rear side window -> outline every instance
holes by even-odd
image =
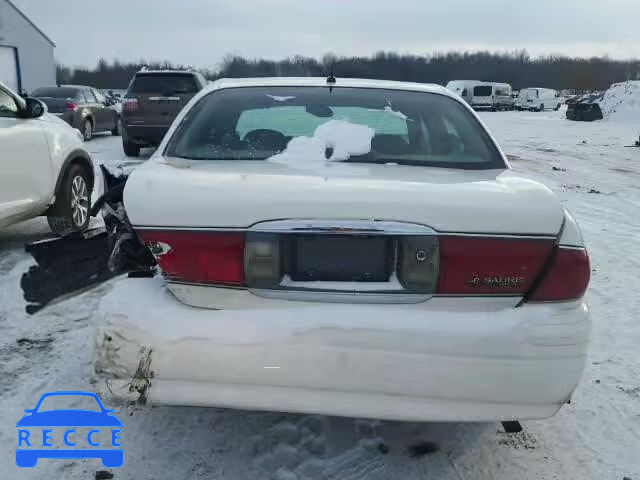
[[[304,156],[312,150],[315,159],[330,160],[336,151],[345,151],[338,143],[351,141],[365,132],[366,143],[358,143],[357,152],[342,155],[338,161],[357,163],[395,163],[403,165],[472,169],[505,168],[504,160],[484,129],[476,119],[459,101],[443,95],[420,92],[366,88],[287,87],[241,87],[215,91],[202,98],[188,113],[170,140],[165,155],[194,160],[241,160],[268,161],[278,153],[296,150],[295,161],[305,162]],[[311,150],[300,151],[300,145],[308,145]]]
[[[492,94],[492,87],[490,86],[475,86],[473,92],[474,92],[474,96],[491,96]]]
[[[166,95],[195,93],[199,91],[197,82],[194,76],[190,74],[161,74],[137,74],[134,79],[128,93],[137,94],[157,94]]]

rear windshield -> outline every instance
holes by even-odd
[[[474,96],[491,96],[492,94],[492,86],[478,86],[474,87]]]
[[[49,98],[74,99],[77,95],[79,90],[77,88],[63,87],[45,87],[34,90],[31,95],[34,97]]]
[[[189,74],[161,74],[139,74],[135,76],[128,93],[139,94],[163,94],[163,95],[196,93],[198,90],[198,85],[193,75]]]
[[[417,92],[358,88],[292,87],[246,87],[214,91],[203,98],[188,114],[172,137],[165,153],[170,156],[196,160],[264,160],[279,161],[285,158],[297,163],[328,160],[367,163],[395,163],[409,165],[475,169],[504,168],[504,161],[484,129],[470,112],[456,100],[442,95]]]

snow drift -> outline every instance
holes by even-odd
[[[603,98],[599,103],[604,116],[607,119],[625,122],[638,122],[640,125],[640,80],[636,80],[613,84],[606,92]]]

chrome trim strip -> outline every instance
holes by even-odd
[[[559,250],[560,249],[571,250],[586,251],[586,247],[582,246],[568,245],[563,245],[562,244],[558,245]]]
[[[207,232],[211,231],[230,232],[246,232],[248,229],[245,227],[192,227],[170,226],[153,226],[133,225],[134,230],[153,231],[198,231]]]
[[[555,240],[557,236],[553,235],[545,235],[547,234],[539,235],[509,234],[505,233],[504,234],[492,233],[467,233],[445,232],[438,232],[438,236],[452,236],[469,237],[492,238],[526,239],[545,240]]]
[[[448,232],[436,231],[430,227],[419,224],[404,222],[390,222],[365,220],[364,222],[369,222],[376,226],[376,224],[394,224],[404,226],[408,225],[418,227],[414,230],[406,229],[404,234],[402,230],[389,233],[392,235],[420,235],[431,234],[441,236],[455,236],[468,237],[491,238],[526,239],[551,240],[555,240],[558,236],[547,234],[538,235],[532,234],[486,233],[452,232]],[[158,230],[179,231],[226,232],[224,231],[235,232],[260,231],[278,233],[278,230],[262,230],[256,227],[272,221],[267,221],[258,223],[250,227],[213,227],[201,226],[197,227],[177,226],[155,226],[133,225],[134,230]],[[303,231],[297,232],[283,232],[286,233],[306,233]],[[348,234],[359,233],[358,232],[344,232]],[[275,220],[274,222],[280,222],[283,220]],[[370,233],[379,233],[377,230]],[[326,232],[329,233],[337,233],[335,232]]]
[[[341,235],[373,234],[387,236],[419,235],[417,236],[437,235],[436,231],[429,227],[419,224],[404,222],[368,220],[322,219],[293,219],[291,220],[279,220],[262,222],[255,224],[248,229],[251,232],[289,234],[302,234],[306,233]]]
[[[247,290],[247,286],[238,286],[219,284],[204,283],[194,282],[189,282],[173,279],[169,277],[165,277],[167,283],[172,284],[191,286],[208,287],[221,289],[238,290]]]
[[[430,299],[432,295],[419,294],[397,293],[340,291],[286,290],[249,289],[250,292],[259,297],[270,299],[294,301],[307,302],[334,303],[363,304],[414,304],[423,303]]]

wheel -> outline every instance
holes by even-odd
[[[83,123],[82,130],[82,134],[84,141],[89,141],[92,139],[93,133],[93,125],[90,119],[85,119]]]
[[[89,221],[89,210],[91,203],[91,195],[89,174],[84,167],[74,164],[66,173],[63,179],[54,204],[47,216],[48,223],[53,232],[62,235],[77,231],[82,231],[87,228]]]
[[[139,156],[140,152],[140,146],[136,144],[130,142],[123,136],[122,138],[123,148],[125,155],[132,157],[136,157]]]
[[[111,130],[111,134],[114,136],[120,136],[121,134],[121,121],[120,117],[117,117],[116,120],[115,128]]]
[[[545,108],[544,104],[541,104],[539,108],[539,111],[542,112],[546,109]]]

